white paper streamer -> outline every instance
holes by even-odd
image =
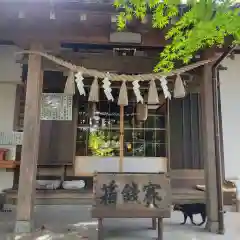
[[[18,16],[19,19],[24,19],[25,17],[25,13],[23,11],[19,11]]]
[[[86,96],[86,93],[84,87],[83,79],[84,79],[82,74],[81,72],[77,72],[79,73],[75,74],[75,81],[77,85],[77,87],[79,91],[80,95],[82,95]]]
[[[50,20],[56,20],[56,16],[54,11],[51,11],[50,14]]]
[[[89,94],[88,101],[93,102],[99,102],[99,89],[98,80],[99,79],[95,78],[91,86]]]
[[[165,98],[167,98],[171,99],[171,94],[168,88],[167,83],[166,77],[161,77],[160,79],[161,87],[162,87]]]
[[[110,82],[108,77],[105,77],[103,80],[103,84],[102,86],[104,90],[104,92],[106,96],[109,101],[114,101],[114,100],[113,96],[111,92],[112,92],[112,90],[110,86],[111,86],[111,82]]]
[[[127,90],[126,81],[122,81],[122,84],[119,92],[118,105],[119,105],[122,106],[120,105],[127,106],[128,104],[128,94]]]
[[[135,94],[137,103],[139,102],[143,103],[143,101],[144,101],[142,96],[141,95],[140,89],[138,88],[140,88],[139,81],[140,80],[136,80],[132,82],[133,86],[133,90]]]
[[[177,75],[175,82],[174,89],[174,98],[184,98],[186,95],[186,93],[183,81],[182,80],[180,75]]]
[[[67,95],[74,95],[75,93],[75,84],[74,80],[75,80],[74,72],[70,71],[69,72],[66,82],[64,92]]]
[[[159,99],[157,90],[155,80],[151,80],[150,83],[150,85],[148,93],[148,104],[159,104]]]

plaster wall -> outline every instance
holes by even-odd
[[[14,53],[19,49],[14,46],[0,46],[0,131],[4,131],[8,132],[13,130],[14,114],[16,93],[16,89],[17,83],[21,83],[21,68],[20,64],[16,63],[16,59]],[[0,169],[0,193],[4,189],[12,187],[13,177],[13,172],[6,171],[5,169]],[[0,148],[8,148],[10,151],[7,157],[9,159],[15,159],[15,146],[5,146],[1,145]]]
[[[224,152],[225,170],[225,175],[227,179],[233,179],[240,178],[240,129],[239,125],[240,121],[240,75],[240,55],[235,54],[235,61],[228,58],[223,61],[222,65],[228,68],[226,71],[220,71],[220,83],[221,105],[222,115],[223,137]]]

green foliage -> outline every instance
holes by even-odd
[[[114,150],[119,147],[119,142],[114,139],[114,137],[111,141],[110,137],[106,136],[105,135],[103,131],[96,130],[96,131],[91,132],[89,136],[89,148],[90,148],[93,155],[96,156],[113,156],[114,154]]]
[[[240,41],[240,22],[239,9],[235,9],[231,8],[232,4],[231,0],[220,0],[216,1],[210,0],[192,0],[187,3],[189,10],[182,14],[179,6],[182,1],[176,0],[146,0],[115,0],[115,7],[120,9],[120,13],[118,17],[118,29],[123,30],[128,22],[130,21],[135,17],[141,20],[147,15],[148,11],[151,11],[152,21],[152,27],[160,29],[167,28],[168,30],[165,38],[171,40],[171,43],[167,45],[160,54],[159,61],[154,70],[156,72],[162,71],[168,72],[175,68],[175,63],[180,61],[186,65],[193,57],[195,53],[202,49],[209,48],[214,46],[221,47],[225,42],[226,37],[232,36],[234,40],[232,44],[238,44]],[[173,18],[177,18],[176,23],[172,24],[170,23]]]

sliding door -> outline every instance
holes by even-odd
[[[183,99],[173,99],[169,101],[169,108],[170,120],[169,124],[170,128],[170,163],[171,169],[203,169],[203,159],[201,155],[201,143],[200,139],[201,135],[200,122],[200,97],[198,93],[189,94],[189,95]]]

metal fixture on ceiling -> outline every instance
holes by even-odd
[[[135,56],[136,52],[136,48],[113,48],[113,55],[120,56]]]
[[[87,15],[85,13],[81,13],[83,14],[80,14],[80,21],[86,21],[87,19]]]

